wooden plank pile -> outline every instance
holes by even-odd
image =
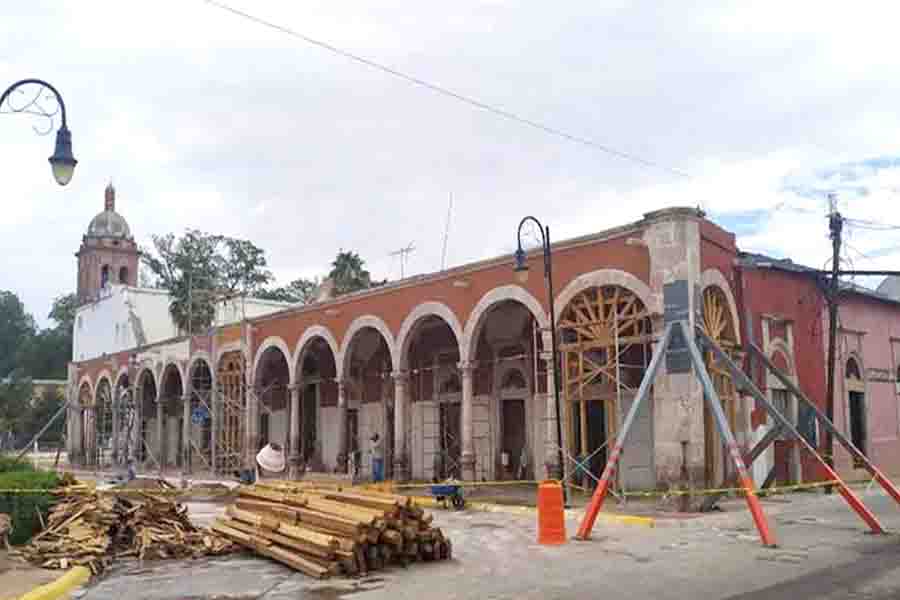
[[[439,528],[432,526],[433,517],[414,504],[410,498],[354,488],[344,489],[338,484],[267,482],[240,488],[237,501],[226,509],[226,515],[215,522],[211,528],[218,534],[257,553],[282,563],[315,578],[362,575],[393,565],[407,566],[413,562],[452,559],[452,544]]]
[[[50,512],[45,529],[20,550],[20,554],[28,561],[41,567],[65,569],[75,565],[87,565],[95,575],[99,574],[117,558],[134,557],[141,559],[186,558],[225,554],[236,549],[234,544],[214,533],[194,526],[188,518],[187,508],[170,500],[142,492],[132,493],[125,497],[111,493],[99,493],[84,486],[72,486],[55,491],[61,498]]]

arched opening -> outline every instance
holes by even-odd
[[[121,284],[126,285],[128,284],[128,279],[129,271],[127,266],[122,266],[119,270],[119,278],[118,280]]]
[[[860,363],[852,357],[847,360],[845,368],[845,388],[847,392],[849,426],[851,442],[866,456],[868,452],[867,418],[865,390],[865,384]],[[861,462],[854,460],[854,468],[862,467]]]
[[[310,340],[301,351],[298,360],[298,367],[300,390],[300,413],[291,418],[299,420],[297,429],[300,433],[297,451],[302,462],[310,471],[321,472],[333,469],[337,464],[330,460],[326,463],[326,457],[336,457],[338,453],[336,435],[323,436],[324,425],[337,423],[338,395],[336,361],[334,352],[328,342],[322,337],[317,336]]]
[[[212,405],[212,373],[209,365],[205,359],[198,359],[193,362],[190,370],[191,388],[191,411],[190,438],[188,442],[191,446],[190,459],[190,467],[202,465],[205,470],[212,471]]]
[[[255,376],[255,385],[256,403],[253,417],[255,426],[255,447],[251,450],[255,452],[270,443],[278,443],[283,449],[288,447],[288,422],[287,413],[289,402],[290,369],[288,359],[282,350],[273,346],[263,351],[259,359]]]
[[[563,416],[569,452],[585,461],[588,470],[598,478],[607,460],[610,441],[614,440],[635,397],[651,357],[652,328],[648,310],[639,297],[630,290],[620,286],[611,285],[586,289],[574,296],[562,311],[558,325],[562,368]],[[622,456],[618,483],[629,487],[649,488],[654,486],[652,402],[648,399],[642,406]],[[591,478],[582,475],[581,481],[588,486],[594,482]]]
[[[119,377],[114,390],[113,401],[116,406],[114,428],[114,451],[113,462],[118,465],[127,464],[129,458],[133,456],[133,446],[131,442],[134,438],[134,430],[136,422],[136,408],[134,404],[129,375],[127,372],[123,372]]]
[[[144,465],[149,461],[153,464],[159,466],[158,452],[159,448],[156,433],[157,412],[156,408],[157,392],[156,382],[151,371],[143,370],[138,378],[139,408],[140,420],[139,443],[136,449],[135,456],[137,463]]]
[[[702,326],[706,334],[721,348],[728,354],[734,357],[738,348],[736,330],[725,292],[717,286],[709,286],[703,291]],[[705,482],[708,488],[722,483],[732,467],[731,461],[709,408],[704,401],[704,428]],[[711,351],[705,351],[704,362],[722,406],[729,426],[734,433],[737,424],[738,402],[738,395],[730,373],[724,364],[719,361]]]
[[[544,433],[539,424],[546,415],[545,403],[537,394],[546,392],[546,366],[544,361],[538,359],[543,351],[543,342],[535,316],[527,306],[515,299],[504,299],[493,304],[482,316],[472,335],[473,348],[470,359],[473,367],[473,442],[475,453],[475,479],[532,479],[537,471],[535,467],[542,459]],[[503,388],[504,379],[511,369],[518,370],[525,380],[525,387],[512,394]]]
[[[394,452],[399,454],[399,464],[416,479],[432,479],[461,478],[461,382],[458,365],[460,360],[459,344],[452,329],[443,318],[430,314],[416,321],[406,339],[405,348],[401,348],[401,361],[408,371],[407,396],[407,411],[401,411],[401,436],[398,444],[394,444]],[[426,432],[412,425],[426,422],[439,424],[435,432],[432,427]],[[396,423],[392,420],[393,428],[396,434]]]
[[[374,477],[372,458],[380,459],[382,466],[391,464],[392,456],[390,449],[393,438],[393,385],[391,374],[393,368],[390,349],[387,342],[379,330],[373,327],[363,327],[354,333],[344,354],[344,388],[346,407],[345,429],[342,434],[347,461],[348,471],[358,476]],[[381,440],[377,456],[372,453],[375,447],[372,438],[376,432]]]
[[[102,288],[106,288],[109,282],[110,274],[110,269],[109,265],[103,265],[101,268],[101,279],[100,283]]]
[[[216,472],[229,474],[240,469],[245,444],[246,424],[245,416],[246,396],[245,363],[242,353],[238,350],[225,352],[220,358],[216,372],[217,391],[220,402],[222,419],[218,428],[216,450]]]
[[[90,465],[94,452],[96,435],[96,431],[93,425],[93,395],[90,386],[87,382],[83,382],[79,389],[78,404],[78,427],[77,438],[79,442],[77,449],[77,453],[81,461],[86,465]]]
[[[96,454],[92,462],[101,468],[111,463],[113,440],[113,412],[112,407],[113,399],[111,386],[109,380],[103,377],[97,385],[95,408],[96,445],[95,450]]]
[[[163,423],[159,433],[161,435],[159,460],[164,465],[170,465],[181,466],[185,441],[183,434],[184,428],[183,406],[184,386],[180,371],[176,365],[170,364],[163,370],[162,381],[162,393],[159,400],[162,404]]]

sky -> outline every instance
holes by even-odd
[[[117,209],[128,221],[139,245],[149,246],[150,236],[194,228],[251,240],[266,250],[278,282],[324,274],[338,249],[357,250],[376,278],[400,278],[400,263],[391,253],[413,243],[406,276],[510,252],[519,218],[531,213],[550,226],[555,240],[595,232],[638,219],[647,211],[675,205],[702,206],[713,220],[738,234],[739,247],[819,267],[829,258],[826,194],[835,192],[845,217],[900,226],[900,60],[900,37],[894,33],[900,7],[886,2],[620,2],[599,0],[558,3],[488,0],[445,3],[390,0],[363,2],[228,0],[230,6],[514,114],[595,143],[591,146],[554,136],[452,99],[198,0],[48,1],[4,3],[0,11],[0,89],[23,77],[42,77],[57,87],[65,100],[78,166],[68,187],[55,184],[47,162],[55,136],[35,133],[47,123],[24,115],[0,115],[0,288],[15,291],[43,326],[53,298],[76,288],[76,252],[90,219],[103,208],[103,189],[112,180],[117,190]],[[859,269],[898,268],[900,232],[849,227],[844,265]],[[652,167],[605,152],[600,145],[660,166]]]

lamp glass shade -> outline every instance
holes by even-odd
[[[527,282],[529,273],[529,268],[526,259],[526,255],[520,246],[515,253],[515,263],[514,270],[517,280],[523,284]]]
[[[77,161],[72,154],[71,137],[70,131],[63,125],[57,133],[55,149],[54,154],[48,159],[51,165],[54,178],[59,184],[63,186],[69,183],[73,175]]]

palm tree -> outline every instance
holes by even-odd
[[[328,276],[334,283],[336,294],[340,295],[371,287],[370,273],[364,268],[364,262],[356,252],[350,251],[345,251],[341,249],[332,263],[332,269]]]

